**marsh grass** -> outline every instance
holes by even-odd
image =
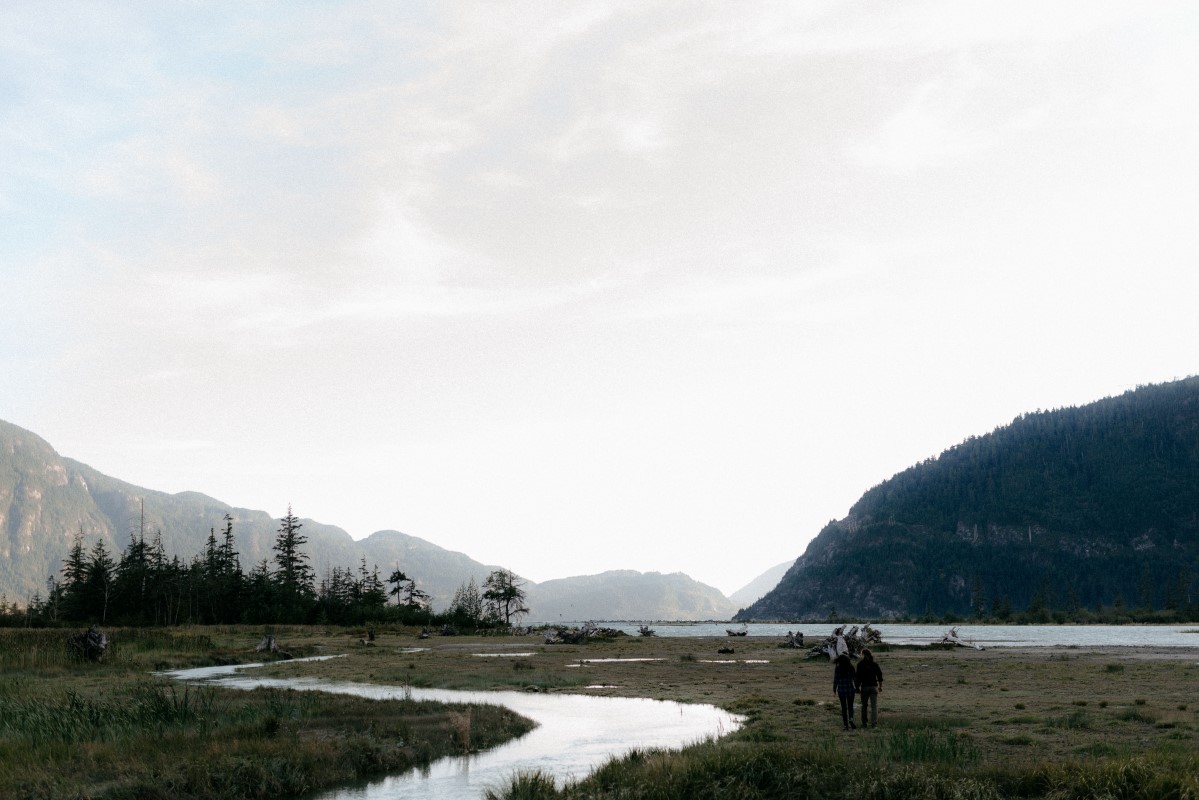
[[[1152,712],[1139,709],[1128,709],[1116,715],[1116,718],[1122,721],[1146,724],[1155,724],[1158,720],[1157,715]]]
[[[188,631],[116,631],[111,632],[112,646],[103,663],[81,662],[71,657],[64,648],[67,631],[3,630],[0,639],[0,797],[32,800],[150,798],[228,799],[259,797],[285,798],[423,764],[435,758],[496,745],[528,730],[531,724],[499,706],[448,706],[405,699],[382,701],[312,692],[272,689],[245,691],[179,684],[150,674],[161,663],[184,666],[236,660],[255,661],[260,630]],[[301,641],[293,650],[310,646]]]
[[[75,743],[82,742],[116,742],[134,732],[172,727],[181,728],[197,723],[205,734],[208,722],[218,716],[216,693],[210,689],[165,685],[161,683],[137,683],[126,695],[113,697],[95,697],[68,688],[59,699],[34,698],[24,701],[13,698],[0,699],[0,737],[36,744],[51,742]]]
[[[1072,731],[1088,730],[1093,727],[1093,721],[1091,715],[1087,712],[1083,710],[1077,710],[1068,714],[1050,717],[1045,720],[1045,724],[1049,727],[1054,728],[1060,728]]]
[[[891,730],[935,730],[942,731],[971,726],[971,720],[964,717],[947,715],[939,716],[929,716],[899,713],[891,716],[887,722],[887,728]]]
[[[545,773],[519,774],[485,796],[490,800],[618,800],[714,800],[759,798],[766,800],[812,797],[833,800],[998,800],[1002,798],[1051,798],[1055,800],[1089,800],[1093,798],[1189,798],[1199,791],[1195,758],[1176,760],[1132,757],[1087,764],[1043,764],[1030,769],[994,768],[980,771],[963,764],[942,762],[866,764],[839,753],[793,745],[775,744],[756,745],[707,742],[678,753],[639,750],[606,765],[586,779],[558,788]]]
[[[1020,734],[1014,736],[1006,737],[1001,740],[1003,744],[1015,746],[1030,746],[1036,743],[1036,740],[1031,736],[1024,734]]]
[[[989,782],[966,776],[940,773],[921,766],[890,766],[882,768],[861,764],[835,752],[793,745],[771,744],[756,746],[708,742],[677,754],[660,751],[638,751],[608,764],[584,780],[556,790],[546,776],[535,773],[515,776],[506,787],[488,794],[489,800],[581,800],[585,798],[626,798],[630,800],[722,800],[726,798],[792,798],[819,797],[824,800],[930,798],[941,800],[997,800],[1003,795]]]
[[[1042,718],[1030,715],[1018,715],[1007,719],[999,721],[999,724],[1026,725],[1035,724],[1039,724],[1044,721]]]
[[[911,762],[928,762],[947,766],[978,763],[981,754],[977,746],[966,737],[945,731],[925,729],[901,729],[894,731],[888,731],[883,738],[872,740],[867,749],[880,762],[906,763]]]
[[[1134,757],[1088,764],[1085,769],[1071,769],[1061,766],[1045,769],[1044,774],[1047,784],[1045,796],[1063,800],[1094,798],[1143,798],[1147,800],[1159,798],[1190,798],[1199,795],[1199,762],[1193,756],[1184,762],[1166,761],[1153,757]]]

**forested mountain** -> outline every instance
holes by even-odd
[[[738,614],[737,619],[805,618],[829,615],[882,618],[925,614],[998,614],[1025,609],[1048,619],[1056,609],[1072,612],[1101,606],[1172,610],[1195,603],[1199,570],[1199,376],[1161,385],[1147,386],[1088,405],[1026,414],[989,434],[972,438],[867,490],[845,519],[828,523],[773,591]]]

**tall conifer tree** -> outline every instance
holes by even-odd
[[[308,555],[301,549],[308,539],[299,532],[302,525],[289,504],[287,515],[282,520],[274,546],[276,569],[273,577],[286,613],[292,621],[300,621],[315,598],[315,578],[313,569],[308,563]]]

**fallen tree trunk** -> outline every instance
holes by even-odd
[[[834,629],[831,635],[810,649],[807,658],[827,656],[830,661],[842,654],[847,654],[852,658],[857,658],[863,649],[882,642],[882,637],[880,632],[866,624],[860,628],[856,626],[847,629],[845,625]]]
[[[971,641],[960,639],[957,627],[953,627],[946,633],[943,636],[940,643],[953,645],[981,650],[986,648]]]
[[[548,628],[545,632],[544,644],[578,644],[594,638],[614,638],[624,635],[622,630],[611,628],[600,628],[592,622],[587,622],[580,628],[554,627]]]

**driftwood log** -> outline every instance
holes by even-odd
[[[588,622],[579,628],[571,628],[560,626],[547,628],[545,632],[545,644],[580,644],[590,639],[601,638],[607,639],[625,635],[619,629],[598,627],[594,622]]]
[[[957,627],[953,627],[947,632],[943,636],[940,642],[942,644],[953,645],[981,650],[986,649],[982,646],[974,642],[960,638]]]
[[[87,631],[68,635],[66,642],[68,652],[79,658],[99,663],[106,655],[109,644],[109,640],[106,634],[101,631],[95,626],[91,626]]]
[[[789,630],[781,643],[777,646],[784,648],[800,648],[804,646],[804,635],[802,632],[794,633]]]
[[[846,654],[855,659],[860,655],[861,650],[882,642],[881,633],[866,623],[860,629],[857,625],[850,628],[841,626],[833,630],[832,634],[808,651],[807,657],[811,658],[825,656],[831,661],[841,654]]]

